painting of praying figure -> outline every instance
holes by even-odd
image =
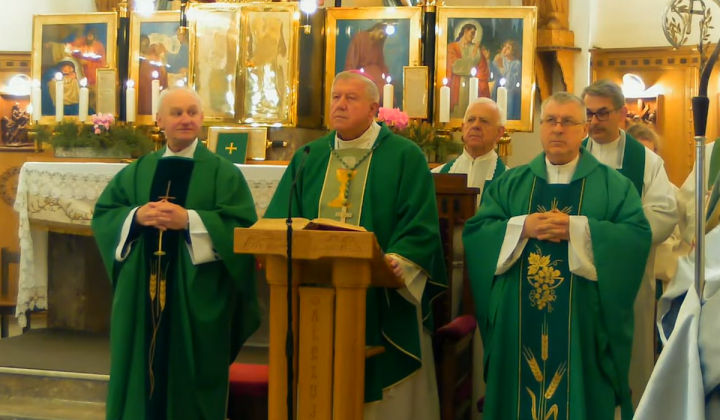
[[[438,11],[438,23],[436,75],[436,86],[442,86],[445,79],[450,89],[450,111],[451,125],[460,125],[472,94],[478,97],[488,97],[497,101],[499,88],[506,89],[506,128],[515,131],[532,131],[534,53],[536,40],[536,13],[534,9],[526,7],[477,9],[452,7],[440,7]],[[472,82],[477,82],[477,92],[470,92],[471,86]]]
[[[35,15],[33,21],[33,53],[32,78],[40,83],[42,118],[40,122],[44,124],[53,122],[56,111],[56,81],[63,81],[63,114],[68,117],[77,117],[79,113],[79,94],[82,83],[88,86],[89,96],[88,110],[90,115],[97,111],[97,70],[105,68],[114,64],[117,32],[115,13],[95,13],[83,15]]]

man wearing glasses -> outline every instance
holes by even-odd
[[[654,366],[656,283],[654,272],[654,259],[656,247],[664,242],[672,233],[678,222],[678,213],[674,189],[667,176],[662,159],[620,128],[627,115],[624,96],[620,87],[614,83],[607,80],[598,80],[583,90],[582,98],[587,109],[587,120],[589,124],[589,137],[582,143],[592,155],[602,163],[617,170],[631,181],[642,199],[643,209],[652,229],[653,244],[635,304],[635,315],[632,360],[630,371],[630,383],[634,407],[636,407],[644,391]]]
[[[579,98],[565,91],[553,95],[542,104],[540,136],[544,152],[527,164],[507,171],[486,187],[478,213],[466,224],[463,236],[478,324],[484,346],[486,387],[484,417],[490,419],[541,419],[554,418],[596,420],[632,419],[633,410],[628,379],[632,342],[633,303],[643,277],[644,265],[651,247],[652,235],[638,194],[630,181],[608,166],[600,164],[581,144],[587,133],[584,105]]]

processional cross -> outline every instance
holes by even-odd
[[[717,44],[711,54],[707,55],[710,47],[711,13],[704,0],[672,0],[663,13],[663,31],[670,44],[675,48],[679,48],[688,41],[694,15],[699,16],[699,34],[698,49],[701,61],[699,88],[697,96],[693,97],[692,102],[696,148],[695,167],[696,174],[695,185],[696,192],[695,197],[696,222],[695,239],[696,243],[695,262],[695,284],[696,290],[702,297],[702,290],[704,286],[705,228],[705,197],[706,193],[705,170],[705,153],[706,131],[709,104],[708,91],[709,78],[720,53],[720,43]],[[715,5],[720,8],[720,0],[711,0]]]

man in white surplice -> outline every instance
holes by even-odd
[[[605,80],[598,80],[583,90],[582,98],[586,106],[589,125],[589,137],[585,141],[585,147],[596,159],[623,174],[633,183],[641,196],[645,214],[651,226],[653,237],[653,245],[635,305],[635,319],[632,361],[630,371],[630,383],[634,407],[638,404],[654,366],[656,279],[654,272],[655,248],[669,238],[678,222],[678,213],[674,189],[667,176],[662,159],[620,128],[621,122],[625,120],[627,112],[624,96],[620,87],[612,82]]]

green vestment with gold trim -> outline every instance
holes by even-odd
[[[349,196],[350,205],[345,213],[353,214],[345,222],[360,225],[376,235],[383,252],[398,254],[422,268],[428,277],[422,298],[422,313],[426,328],[432,330],[431,301],[446,289],[444,260],[442,252],[434,185],[424,154],[415,144],[393,133],[382,124],[374,152],[350,175],[339,166],[332,152],[336,135],[334,131],[308,145],[310,149],[292,201],[292,216],[312,219],[320,217],[340,220],[342,209],[342,187],[348,176],[352,177]],[[417,308],[395,290],[371,287],[367,292],[366,344],[370,346],[385,346],[385,352],[366,360],[365,402],[382,400],[382,390],[402,381],[421,368],[421,333],[417,320]],[[286,218],[290,199],[290,189],[302,157],[301,150],[292,159],[265,214],[265,218]],[[371,151],[358,149],[337,150],[346,159],[356,162]],[[339,378],[346,381],[353,378]]]
[[[547,184],[545,155],[541,154],[528,165],[509,170],[487,187],[478,213],[466,225],[463,237],[478,323],[484,343],[486,393],[484,411],[485,419],[554,420],[613,420],[616,406],[621,406],[623,420],[631,420],[632,408],[628,378],[633,332],[633,304],[640,285],[651,244],[651,231],[643,212],[639,195],[631,182],[613,169],[601,164],[583,148],[571,184]],[[568,242],[555,243],[530,239],[521,256],[503,275],[495,275],[501,248],[510,217],[553,210],[587,217],[598,280],[593,281],[571,273],[568,266]]]

